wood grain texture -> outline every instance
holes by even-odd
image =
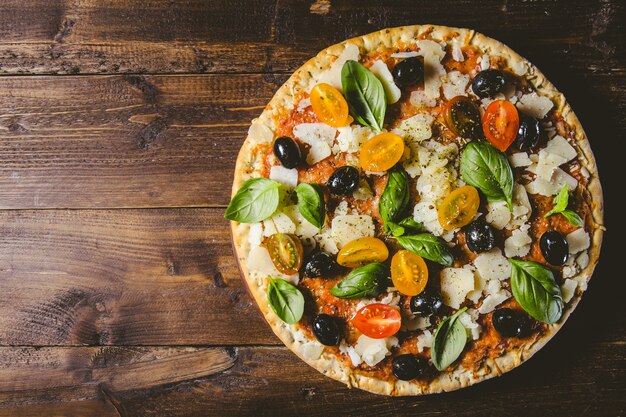
[[[0,211],[0,307],[0,345],[197,345],[204,344],[227,345],[262,343],[279,343],[261,317],[243,285],[231,249],[229,229],[222,210],[200,209],[175,210],[19,211]]]

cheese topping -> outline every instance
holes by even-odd
[[[327,83],[338,89],[340,91],[342,91],[341,72],[343,66],[346,61],[351,60],[359,61],[359,47],[353,44],[346,44],[344,50],[336,60],[331,64],[330,68],[321,75],[319,81],[321,83]]]
[[[393,79],[393,77],[387,66],[384,62],[380,60],[376,60],[369,69],[381,82],[385,91],[386,99],[389,104],[395,103],[400,99],[401,95],[401,90],[396,85]]]
[[[441,292],[444,304],[456,309],[460,308],[461,303],[465,300],[466,296],[469,292],[474,290],[474,285],[475,281],[473,268],[469,265],[466,265],[461,268],[445,268],[441,271],[440,278],[440,284]]]

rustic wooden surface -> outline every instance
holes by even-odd
[[[82,416],[309,415],[608,416],[624,416],[626,405],[626,338],[623,301],[625,287],[617,252],[624,244],[618,241],[617,195],[624,194],[615,154],[626,136],[626,53],[624,49],[625,8],[621,0],[497,1],[261,0],[4,0],[0,5],[0,294],[0,416]],[[280,344],[258,314],[239,277],[230,246],[228,225],[221,215],[228,199],[235,158],[250,122],[293,70],[322,48],[343,39],[383,28],[416,23],[471,27],[504,42],[538,65],[568,98],[586,128],[599,163],[607,206],[607,231],[600,265],[581,304],[562,331],[533,360],[507,375],[458,392],[429,397],[391,399],[345,388],[305,365]]]

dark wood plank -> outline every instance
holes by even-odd
[[[616,68],[624,19],[623,2],[612,0],[599,2],[538,0],[533,2],[481,1],[479,5],[469,0],[454,0],[443,2],[404,0],[382,2],[375,0],[358,1],[340,0],[311,2],[296,0],[211,0],[182,0],[175,3],[153,0],[139,2],[105,0],[36,0],[32,1],[6,0],[0,6],[0,72],[50,74],[145,72],[151,73],[258,72],[291,72],[319,50],[341,40],[384,28],[421,23],[468,27],[481,31],[518,49],[534,61],[544,59],[569,69],[609,72]]]
[[[283,347],[203,348],[0,348],[0,416],[36,416],[46,409],[48,415],[76,415],[74,410],[81,409],[91,416],[112,405],[120,416],[152,416],[239,415],[274,416],[278,415],[341,416],[435,416],[444,415],[467,416],[504,415],[545,416],[548,409],[551,416],[595,415],[612,416],[622,415],[625,407],[623,380],[626,376],[622,365],[626,357],[623,343],[592,344],[573,335],[559,335],[552,345],[520,368],[500,378],[458,392],[421,398],[387,398],[347,388],[305,365],[294,355]]]
[[[0,307],[0,345],[187,345],[212,344],[223,345],[279,343],[247,294],[232,254],[228,224],[221,209],[156,210],[0,211]]]

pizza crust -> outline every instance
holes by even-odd
[[[603,197],[595,160],[587,137],[578,119],[564,97],[545,77],[538,69],[504,44],[472,30],[432,25],[417,25],[383,30],[351,39],[329,47],[307,62],[294,73],[277,92],[258,119],[252,122],[264,124],[275,132],[275,118],[283,112],[293,108],[295,98],[301,90],[309,91],[319,77],[342,52],[346,44],[356,44],[362,52],[384,47],[392,47],[399,41],[410,42],[426,31],[435,39],[457,37],[462,45],[468,44],[476,46],[486,52],[492,51],[496,54],[505,58],[510,67],[527,65],[528,71],[525,77],[537,91],[551,98],[564,120],[574,131],[575,146],[580,163],[589,171],[590,177],[587,189],[593,222],[593,230],[589,230],[591,237],[591,245],[588,251],[590,262],[579,274],[588,282],[598,261],[604,228],[603,223]],[[577,305],[583,292],[579,290],[565,308],[559,323],[549,326],[545,334],[494,360],[490,358],[478,372],[469,371],[458,365],[450,372],[444,372],[429,383],[414,381],[385,381],[355,373],[348,367],[344,366],[336,356],[325,352],[316,360],[307,359],[299,344],[295,343],[298,328],[286,324],[270,311],[263,284],[249,273],[246,260],[249,250],[248,237],[249,225],[231,222],[233,245],[241,271],[250,292],[273,331],[289,349],[318,371],[351,387],[355,387],[379,394],[394,395],[417,395],[456,390],[502,374],[518,366],[527,360],[550,340],[565,322]],[[254,172],[254,140],[248,135],[237,157],[233,187],[233,195]]]

